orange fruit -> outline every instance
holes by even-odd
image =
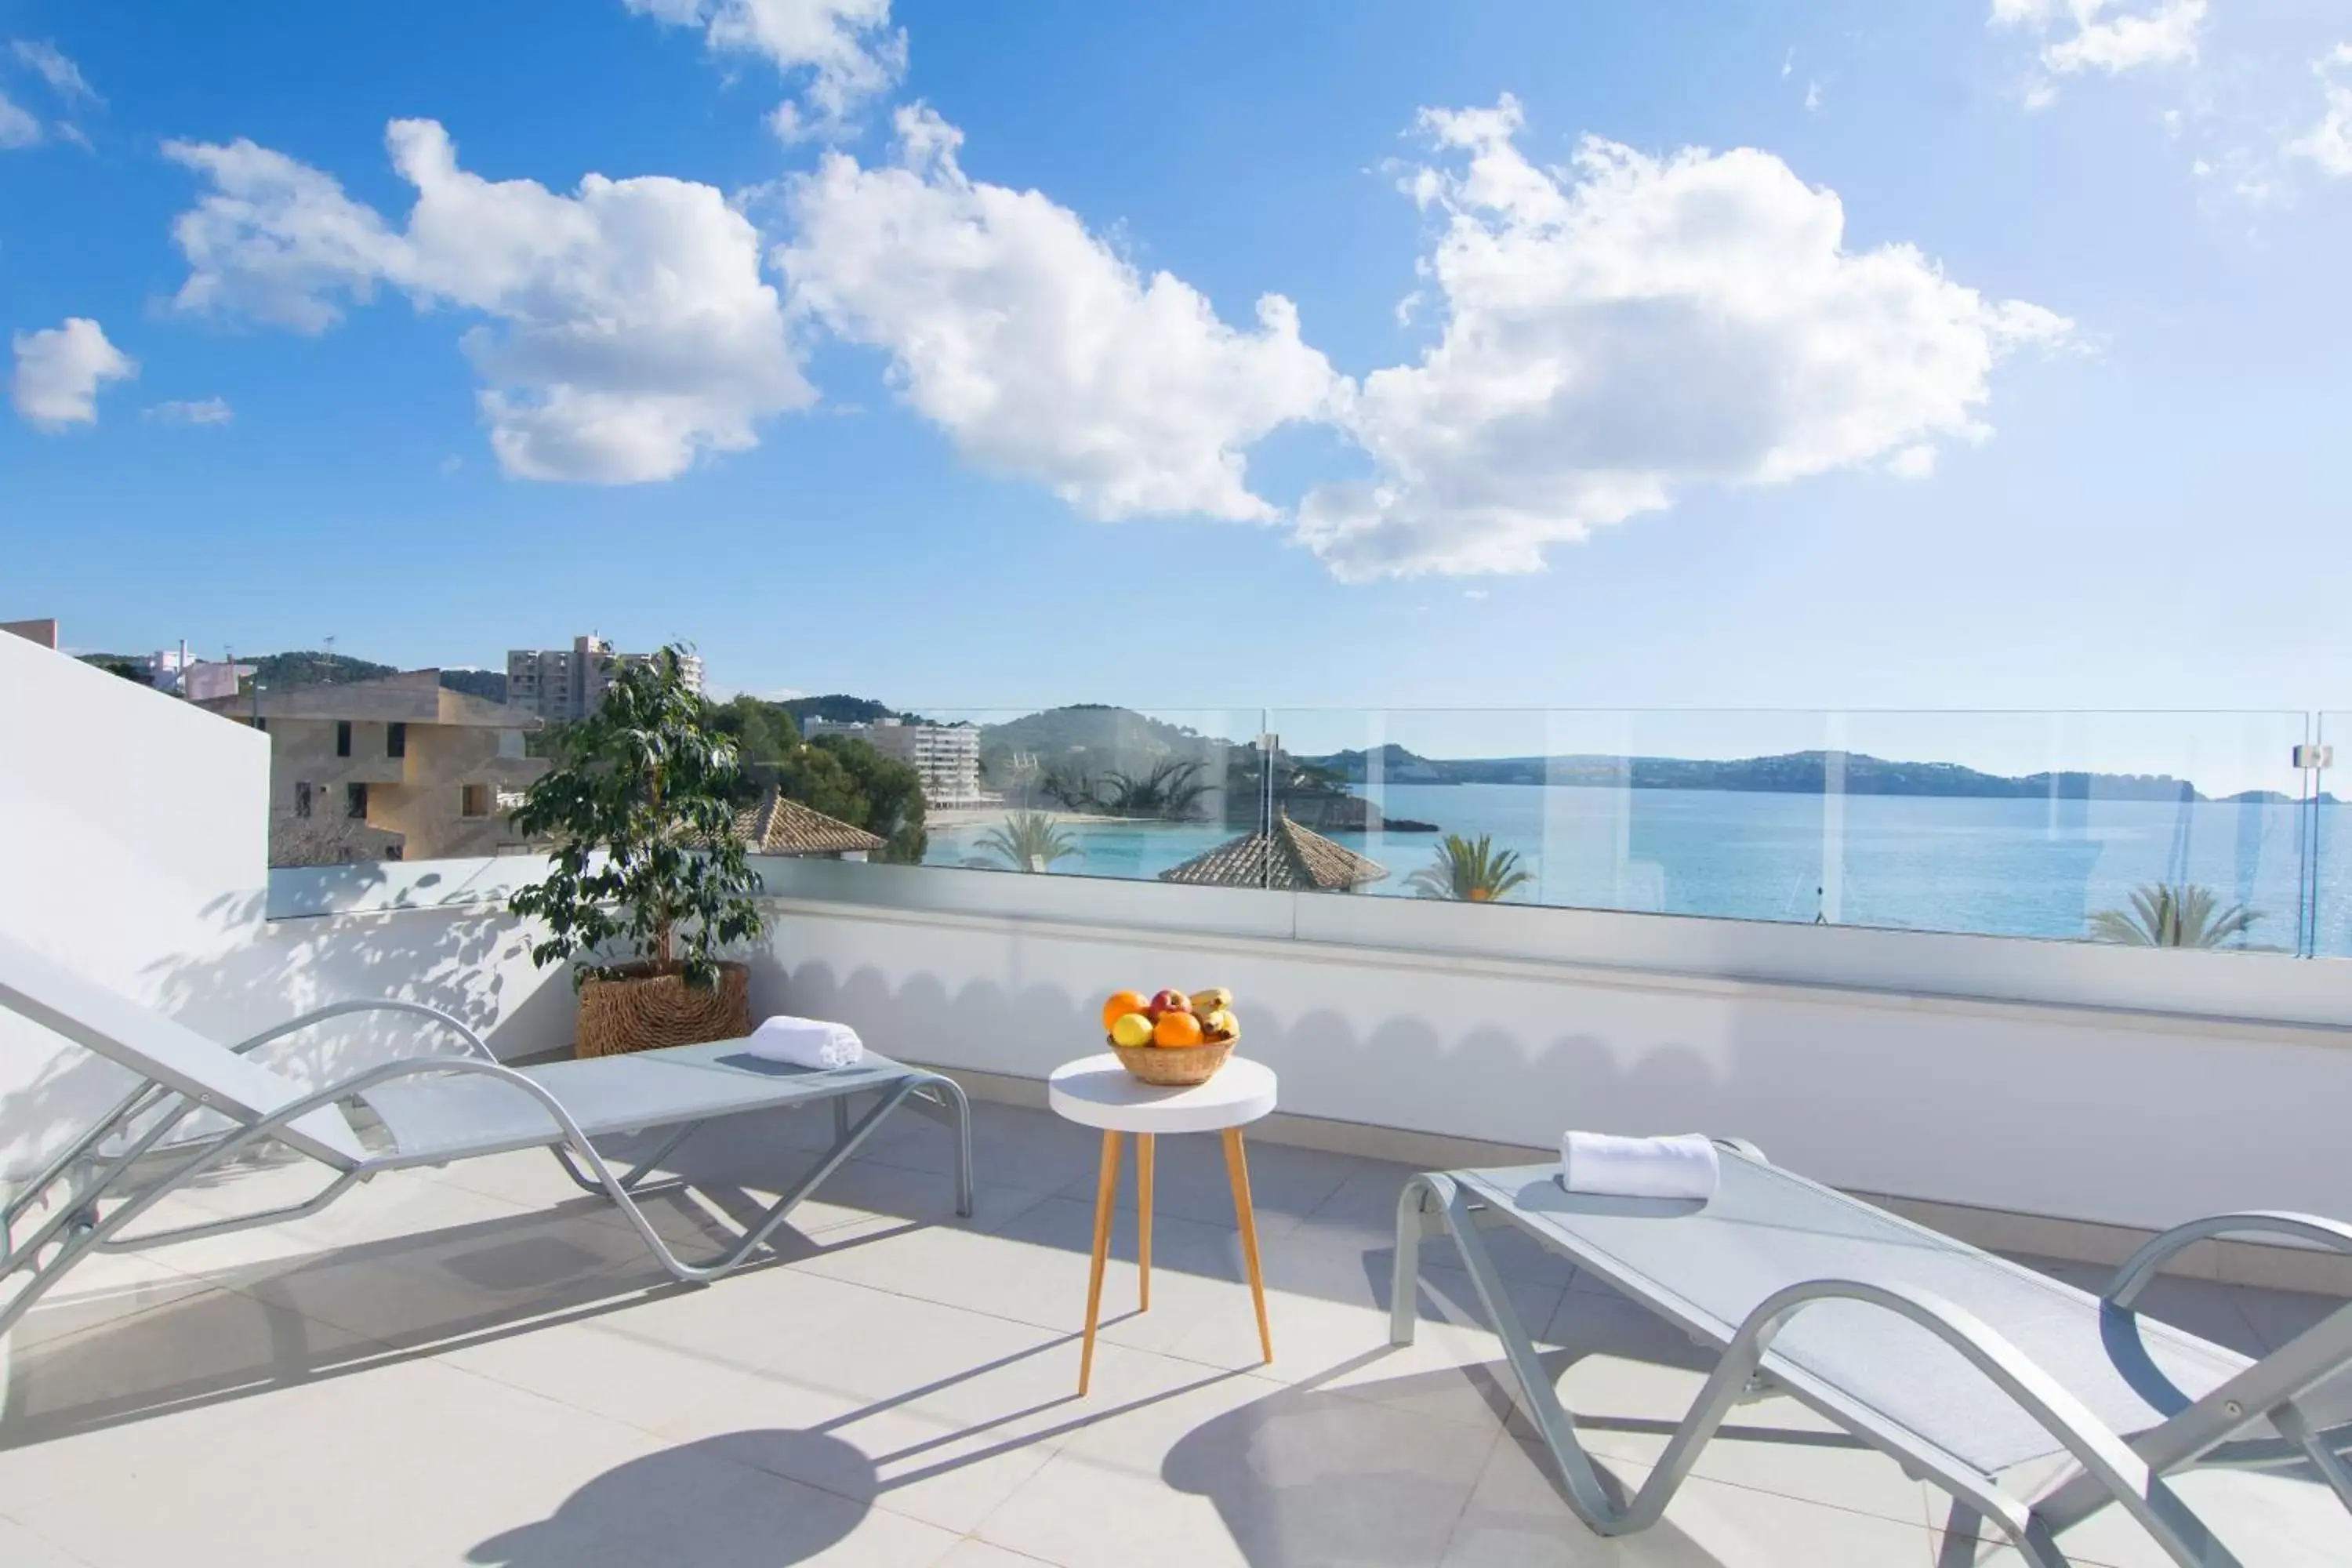
[[[1102,1011],[1102,1022],[1106,1032],[1109,1031],[1119,1017],[1130,1014],[1144,1014],[1149,1005],[1147,1000],[1141,994],[1129,990],[1121,990],[1112,994],[1104,1004]]]
[[[1171,1048],[1196,1047],[1202,1043],[1203,1032],[1200,1019],[1186,1012],[1169,1012],[1161,1015],[1154,1025],[1153,1044],[1158,1047]]]

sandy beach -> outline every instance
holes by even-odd
[[[1136,820],[1097,813],[1076,812],[1044,805],[1024,806],[1010,801],[985,805],[926,807],[925,827],[936,830],[999,826],[1007,817],[1025,811],[1045,816],[1056,826],[1128,823]]]

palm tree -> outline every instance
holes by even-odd
[[[1039,792],[1054,802],[1071,811],[1089,812],[1097,808],[1097,784],[1078,764],[1058,763],[1045,768],[1038,785]]]
[[[981,837],[980,845],[1016,871],[1044,872],[1058,860],[1081,853],[1068,837],[1045,813],[1021,812],[1009,816],[1002,826]],[[977,858],[970,864],[986,868],[992,863],[984,858]]]
[[[2096,940],[2136,946],[2213,948],[2245,931],[2264,916],[2240,904],[2222,910],[2213,890],[2201,885],[2149,883],[2133,890],[2130,910],[2102,910],[2089,916],[2090,931]]]
[[[1209,784],[1199,776],[1207,766],[1202,761],[1169,758],[1155,764],[1139,778],[1115,770],[1105,773],[1097,787],[1097,797],[1103,809],[1116,816],[1184,820],[1191,818],[1201,797],[1209,791]]]
[[[1431,865],[1412,874],[1406,882],[1420,898],[1470,901],[1492,901],[1502,898],[1532,878],[1529,873],[1518,868],[1519,856],[1515,850],[1494,850],[1490,836],[1482,835],[1475,841],[1450,833],[1444,839]]]

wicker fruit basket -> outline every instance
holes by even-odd
[[[1106,1041],[1129,1072],[1143,1082],[1160,1087],[1192,1087],[1206,1082],[1222,1068],[1235,1049],[1238,1041],[1232,1039],[1192,1047],[1163,1047],[1155,1046],[1128,1047]]]

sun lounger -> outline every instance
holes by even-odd
[[[2067,1563],[2055,1535],[2107,1505],[2126,1509],[2178,1563],[2213,1568],[2238,1563],[2164,1479],[2194,1465],[2307,1465],[2352,1509],[2352,1478],[2339,1455],[2352,1428],[2328,1426],[2313,1392],[2352,1362],[2352,1304],[2258,1362],[2139,1314],[2134,1305],[2166,1258],[2207,1237],[2260,1232],[2352,1253],[2352,1227],[2305,1215],[2232,1214],[2179,1227],[2150,1241],[2097,1298],[1775,1167],[1751,1146],[1720,1140],[1722,1185],[1707,1202],[1571,1196],[1550,1164],[1417,1174],[1401,1196],[1391,1339],[1410,1344],[1414,1331],[1420,1240],[1452,1234],[1574,1510],[1597,1533],[1625,1534],[1654,1523],[1734,1404],[1767,1393],[1786,1393],[1953,1495],[1956,1535],[1989,1519],[2039,1568]],[[1603,1486],[1490,1259],[1481,1231],[1511,1226],[1721,1353],[1714,1371],[1643,1486],[1622,1505]],[[2043,1474],[2031,1499],[2013,1495],[2003,1478]]]
[[[321,1210],[358,1184],[386,1171],[538,1148],[550,1149],[578,1184],[617,1204],[668,1272],[688,1282],[715,1281],[749,1261],[800,1200],[851,1155],[890,1111],[906,1103],[952,1130],[958,1213],[971,1213],[969,1109],[953,1080],[869,1054],[854,1068],[811,1071],[750,1055],[737,1040],[516,1068],[499,1063],[470,1028],[434,1008],[408,1001],[335,1003],[228,1047],[82,978],[10,939],[0,936],[0,1005],[131,1070],[139,1084],[7,1201],[0,1278],[24,1277],[0,1312],[0,1334],[89,1252],[141,1248],[299,1217]],[[820,1101],[834,1107],[834,1143],[719,1258],[698,1265],[681,1260],[654,1229],[635,1193],[695,1130],[716,1119]],[[308,1090],[247,1056],[254,1047],[331,1016],[373,1010],[421,1015],[457,1037],[466,1053],[407,1057]],[[129,1228],[170,1193],[226,1163],[275,1145],[320,1164],[332,1176],[321,1193],[299,1205],[158,1232]],[[594,1141],[645,1131],[667,1133],[618,1174]],[[852,1121],[850,1096],[871,1094],[875,1101]],[[45,1201],[47,1216],[17,1234]]]

